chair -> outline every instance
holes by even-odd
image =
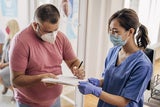
[[[149,82],[147,88],[147,90],[151,90],[151,94],[149,95],[151,95],[148,99],[148,103],[152,97],[152,99],[160,100],[160,75],[158,74],[154,76]],[[146,48],[144,51],[145,53],[148,57],[152,63],[153,65],[154,63],[154,50],[149,48]],[[154,72],[154,69],[153,70]]]
[[[154,63],[154,50],[149,48],[146,48],[144,51],[144,52],[148,57],[152,63],[153,65]],[[151,88],[151,81],[150,79],[148,86],[147,85],[147,90],[150,90]]]

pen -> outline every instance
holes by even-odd
[[[78,67],[78,70],[80,68],[83,62],[82,60],[80,64]]]

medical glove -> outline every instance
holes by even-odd
[[[96,86],[100,87],[100,80],[99,80],[95,78],[88,78],[88,81],[92,84]]]
[[[98,97],[100,96],[102,92],[102,88],[98,87],[95,86],[87,81],[80,81],[78,87],[80,92],[85,95],[88,94],[92,94]]]

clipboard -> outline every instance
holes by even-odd
[[[67,85],[74,86],[78,86],[79,85],[79,81],[86,81],[84,80],[76,78],[78,77],[72,76],[68,76],[60,75],[56,77],[59,77],[57,78],[43,78],[41,81],[45,83],[49,83],[58,84]]]

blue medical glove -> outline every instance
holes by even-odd
[[[80,92],[85,95],[88,94],[92,94],[98,97],[99,97],[102,91],[103,90],[99,87],[97,87],[87,81],[80,81],[78,87]]]
[[[92,84],[96,86],[100,87],[100,80],[99,80],[95,78],[88,78],[88,81]]]

